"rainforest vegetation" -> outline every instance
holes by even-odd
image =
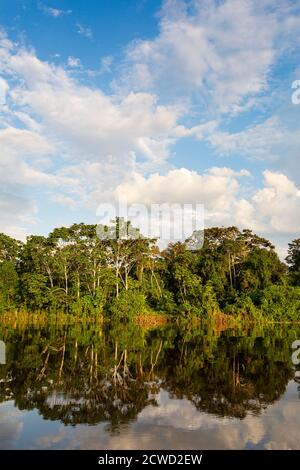
[[[97,316],[106,320],[129,320],[140,315],[150,315],[158,312],[171,317],[210,319],[213,315],[226,314],[243,319],[282,321],[300,321],[300,238],[289,243],[288,255],[285,263],[280,260],[272,243],[248,230],[241,231],[235,227],[205,229],[204,246],[198,250],[191,250],[188,243],[173,243],[160,252],[155,240],[135,235],[139,232],[123,219],[115,219],[113,227],[117,235],[115,239],[97,236],[97,225],[75,224],[70,227],[55,228],[47,237],[32,235],[23,243],[4,234],[0,234],[0,312],[21,311],[60,313],[83,316]],[[103,234],[111,230],[103,226]]]

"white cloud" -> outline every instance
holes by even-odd
[[[0,144],[2,150],[7,150],[26,155],[45,154],[50,153],[53,149],[52,145],[42,136],[32,131],[24,129],[20,129],[12,127],[8,127],[0,130]]]
[[[37,207],[34,201],[25,197],[16,195],[16,193],[9,193],[1,190],[0,193],[0,211],[1,215],[0,224],[0,231],[18,239],[24,240],[28,234],[28,226],[36,223]]]
[[[189,128],[181,122],[191,108],[179,98],[175,105],[162,104],[154,92],[141,91],[140,82],[130,84],[137,90],[125,92],[122,88],[115,94],[105,94],[100,88],[87,85],[73,77],[74,71],[39,59],[34,52],[17,46],[0,33],[0,63],[5,91],[10,109],[1,114],[6,128],[0,129],[1,159],[1,181],[10,195],[17,185],[47,188],[51,200],[74,208],[78,206],[95,207],[101,202],[126,195],[131,202],[197,202],[205,204],[208,225],[238,225],[266,233],[291,234],[299,229],[298,188],[283,172],[265,172],[262,188],[249,190],[250,181],[246,172],[235,172],[228,168],[211,168],[202,174],[184,168],[171,170],[168,162],[173,144],[180,138],[191,137],[207,141],[222,155],[236,155],[271,161],[281,157],[283,141],[298,149],[298,137],[281,124],[279,117],[269,118],[264,122],[235,133],[219,130],[219,119],[201,120],[201,124]],[[168,3],[162,17],[160,33],[154,41],[134,43],[128,50],[126,76],[130,81],[137,70],[150,87],[169,80],[169,75],[177,71],[176,83],[170,82],[170,86],[181,86],[193,95],[197,89],[205,91],[207,79],[214,89],[213,98],[220,110],[235,111],[238,106],[246,105],[245,98],[264,89],[268,69],[273,60],[273,39],[284,30],[283,24],[279,27],[276,15],[271,14],[261,32],[266,7],[253,10],[254,1],[245,2],[235,1],[216,4],[212,2],[202,3],[201,9],[195,1],[193,13],[185,11],[172,12],[173,1]],[[244,72],[241,86],[231,92],[226,86],[235,83],[236,62]],[[100,73],[109,72],[112,58],[104,57],[101,62]],[[250,61],[254,48],[259,50],[257,61],[264,65],[261,69]],[[80,66],[79,59],[69,56],[68,66],[72,68]],[[287,8],[286,13],[295,28],[296,19],[292,20],[291,11]],[[259,54],[270,46],[270,55]],[[242,15],[241,26],[237,20],[237,13]],[[285,204],[289,209],[281,216]],[[248,51],[249,57],[242,54],[243,49]],[[218,77],[224,77],[224,83],[219,83]],[[241,186],[241,176],[247,187]],[[262,41],[261,49],[256,41]],[[258,28],[258,39],[254,38]]]
[[[272,233],[280,233],[287,234],[300,232],[300,190],[286,175],[269,171],[264,171],[264,183],[265,187],[256,191],[253,197],[253,203],[257,216],[264,226],[264,229]]]
[[[205,210],[205,226],[224,225],[236,225],[242,228],[251,228],[259,233],[291,235],[300,232],[300,189],[283,174],[269,171],[264,172],[263,188],[252,189],[251,193],[245,191],[239,181],[241,177],[246,178],[250,176],[247,171],[235,172],[228,168],[212,168],[202,174],[182,168],[170,171],[165,175],[153,174],[147,177],[137,174],[127,183],[120,184],[114,192],[114,197],[118,200],[126,197],[129,203],[159,204],[164,202],[186,204],[204,204]]]
[[[258,124],[254,124],[238,132],[231,132],[219,130],[217,121],[210,121],[204,124],[188,129],[184,129],[183,135],[194,135],[197,139],[207,141],[219,156],[246,158],[250,161],[255,162],[265,162],[266,166],[272,165],[274,169],[285,173],[300,185],[299,147],[300,149],[300,129],[297,114],[289,116],[290,110],[280,115],[276,114],[262,122]]]
[[[44,158],[55,149],[42,136],[32,131],[11,127],[0,130],[0,143],[1,149],[0,170],[0,180],[2,185],[15,184],[23,184],[33,186],[41,184],[52,184],[54,177],[50,174],[39,169],[47,159]]]
[[[124,66],[123,85],[139,90],[144,90],[159,87],[166,95],[183,94],[192,94],[212,110],[216,107],[217,111],[236,113],[253,106],[256,102],[253,98],[266,89],[268,85],[268,78],[272,67],[279,54],[288,46],[295,42],[300,25],[300,17],[287,0],[283,1],[272,9],[269,1],[248,0],[228,0],[221,2],[204,0],[191,0],[188,7],[186,2],[174,0],[165,1],[161,16],[159,33],[153,40],[136,40],[128,47],[126,60]]]
[[[6,104],[6,95],[9,89],[9,86],[7,82],[0,76],[0,106],[2,106]]]
[[[71,146],[73,154],[79,153],[80,158],[104,159],[111,155],[115,156],[126,155],[130,152],[135,152],[138,157],[142,156],[156,163],[167,158],[169,153],[169,147],[176,135],[177,121],[182,111],[179,107],[159,105],[155,96],[148,93],[131,93],[122,96],[106,95],[99,89],[87,87],[77,82],[62,68],[46,62],[41,61],[32,53],[25,50],[18,50],[14,53],[7,49],[3,48],[0,63],[7,74],[14,78],[17,83],[9,94],[15,106],[23,113],[26,108],[26,114],[33,116],[47,128],[48,134],[52,134],[63,144]]]
[[[102,58],[100,62],[100,74],[109,73],[111,72],[111,67],[113,63],[113,57],[111,56],[106,56]]]
[[[76,24],[77,28],[77,32],[81,35],[89,39],[92,39],[93,35],[92,30],[90,28],[83,25],[79,23]]]
[[[10,93],[10,114],[2,115],[7,119],[18,120],[18,124],[25,128],[19,128],[6,122],[6,128],[0,130],[0,139],[3,150],[1,157],[1,173],[6,184],[39,186],[60,188],[61,195],[55,194],[55,200],[72,205],[75,200],[88,205],[93,204],[94,198],[105,195],[123,179],[125,174],[149,162],[153,166],[160,166],[168,158],[170,146],[174,140],[180,111],[176,107],[159,105],[155,96],[147,93],[132,93],[122,96],[107,96],[99,89],[85,86],[73,79],[69,73],[61,67],[39,60],[34,53],[24,49],[19,49],[3,36],[0,45],[0,65],[11,86]]]
[[[46,14],[53,17],[53,18],[57,18],[62,16],[71,14],[72,12],[72,10],[64,10],[47,6],[42,4],[43,3],[39,3],[39,8]]]
[[[69,67],[76,68],[81,66],[81,62],[79,58],[74,58],[76,57],[69,56],[68,58],[68,62],[67,62]]]
[[[147,204],[167,202],[172,203],[180,202],[181,203],[203,203],[209,208],[216,210],[223,211],[230,204],[229,200],[234,196],[238,188],[237,173],[227,168],[222,169],[218,168],[213,168],[203,175],[185,168],[170,170],[166,175],[152,174],[148,178],[138,174],[134,175],[133,180],[127,183],[122,184],[116,189],[115,193],[118,198],[126,195],[129,203],[143,202]]]
[[[290,134],[280,121],[278,117],[274,116],[261,123],[239,132],[233,133],[225,132],[215,129],[209,130],[206,135],[207,140],[216,148],[220,155],[232,155],[241,154],[254,159],[270,159],[276,157],[275,149],[284,142],[289,142],[289,134]]]
[[[1,187],[0,198],[0,209],[1,215],[0,230],[18,238],[24,239],[28,230],[28,226],[36,223],[37,205],[33,198],[27,195],[25,188],[35,188],[52,189],[56,188],[68,190],[77,185],[78,180],[58,174],[49,167],[49,156],[53,153],[54,149],[45,138],[33,131],[10,127],[0,130],[0,145],[1,149],[0,166],[0,183]]]
[[[72,184],[64,184],[59,194],[58,192],[51,198],[71,208],[82,207],[96,210],[99,203],[104,202],[111,201],[113,189],[117,187],[120,182],[128,179],[134,170],[135,166],[135,159],[133,155],[129,155],[122,158],[122,165],[119,160],[109,156],[104,162],[98,162],[85,160],[79,163],[75,163],[64,167],[60,170],[58,176],[67,181],[76,181]]]

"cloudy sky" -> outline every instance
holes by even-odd
[[[126,196],[128,201],[148,204],[160,202],[201,203],[205,205],[206,225],[236,225],[250,228],[274,241],[282,255],[289,241],[300,234],[300,104],[296,105],[294,82],[300,78],[300,0],[117,0],[107,2],[76,0],[1,0],[0,29],[0,230],[19,238],[31,233],[48,233],[53,227],[82,221],[96,224],[98,204]]]

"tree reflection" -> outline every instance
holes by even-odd
[[[295,338],[295,332],[287,329],[274,328],[262,331],[242,332],[224,331],[220,333],[199,328],[176,328],[171,326],[146,332],[131,324],[111,324],[109,330],[93,325],[74,325],[64,328],[54,326],[42,329],[8,330],[0,332],[7,345],[7,364],[0,367],[0,401],[12,399],[20,410],[36,409],[45,419],[58,420],[66,425],[106,423],[110,431],[117,432],[122,425],[137,419],[138,414],[147,406],[158,406],[157,397],[161,389],[167,390],[171,397],[189,399],[197,410],[223,416],[243,418],[249,413],[258,414],[265,408],[279,399],[284,392],[288,381],[294,376],[290,346]]]

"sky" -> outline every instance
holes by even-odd
[[[55,227],[79,222],[98,223],[99,205],[126,198],[129,204],[137,203],[149,205],[157,203],[204,204],[206,226],[235,226],[251,229],[274,242],[279,253],[284,256],[289,242],[300,235],[300,0],[112,0],[108,1],[60,0],[0,0],[0,231],[23,240],[29,234],[47,234]]]

